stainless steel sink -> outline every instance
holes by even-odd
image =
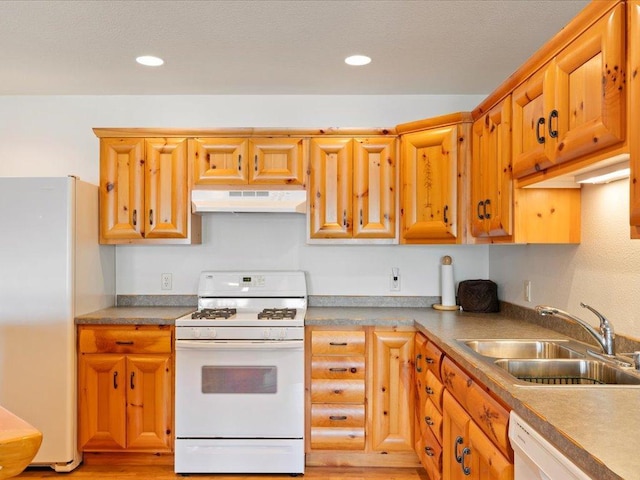
[[[578,359],[504,359],[495,360],[494,364],[505,370],[522,382],[546,385],[640,385],[640,376],[611,365],[596,360]]]
[[[505,359],[548,359],[571,358],[584,358],[584,355],[568,347],[569,342],[562,340],[528,340],[506,339],[485,339],[483,340],[469,340],[461,342],[480,355],[487,357]]]

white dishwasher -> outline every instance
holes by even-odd
[[[514,480],[592,480],[592,478],[574,464],[555,447],[546,440],[535,430],[513,411],[510,413],[509,436],[514,453]]]

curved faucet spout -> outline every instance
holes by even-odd
[[[600,332],[596,331],[589,323],[567,312],[551,306],[539,305],[535,307],[537,313],[544,316],[557,316],[582,326],[598,343],[606,355],[614,356],[614,340],[615,336],[613,327],[609,321],[601,314],[591,307],[581,302],[581,306],[588,309],[598,317],[600,322]]]

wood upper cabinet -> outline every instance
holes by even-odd
[[[183,138],[101,138],[100,175],[100,243],[143,243],[156,240],[165,243],[199,243],[199,219],[192,218],[190,211],[188,176],[187,140]]]
[[[172,424],[172,373],[171,332],[168,327],[92,327],[79,327],[78,395],[79,425],[79,448],[84,451],[101,452],[112,451],[171,452],[173,443]]]
[[[381,137],[371,138],[319,138],[311,140],[309,195],[310,209],[309,226],[310,238],[394,238],[396,234],[395,211],[395,190],[396,169],[395,138]]]
[[[630,163],[630,222],[632,238],[640,238],[640,135],[637,134],[640,127],[640,110],[636,108],[629,108],[628,112]],[[635,0],[628,2],[628,49],[628,71],[632,73],[626,78],[629,85],[629,106],[640,106],[640,76],[635,73],[640,71],[640,1]]]
[[[511,96],[509,96],[484,115],[474,122],[472,129],[473,140],[471,170],[471,197],[470,214],[471,234],[475,237],[491,237],[512,235],[513,203],[513,194],[511,156]]]
[[[443,127],[402,135],[401,140],[401,221],[400,225],[401,243],[456,243],[459,237],[457,215],[458,177],[458,125],[449,125]]]
[[[301,188],[305,188],[305,140],[301,138],[195,138],[190,141],[190,157],[194,165],[193,185],[245,185],[249,184],[266,185],[293,185]]]
[[[517,179],[562,163],[596,154],[622,143],[625,138],[626,65],[625,58],[625,4],[619,4],[581,34],[513,92],[513,173]]]

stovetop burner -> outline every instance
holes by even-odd
[[[199,311],[194,312],[191,317],[193,319],[211,319],[222,318],[227,319],[235,315],[237,311],[235,308],[206,308]]]
[[[258,313],[258,319],[295,319],[297,313],[296,309],[286,308],[265,308],[262,312]]]

